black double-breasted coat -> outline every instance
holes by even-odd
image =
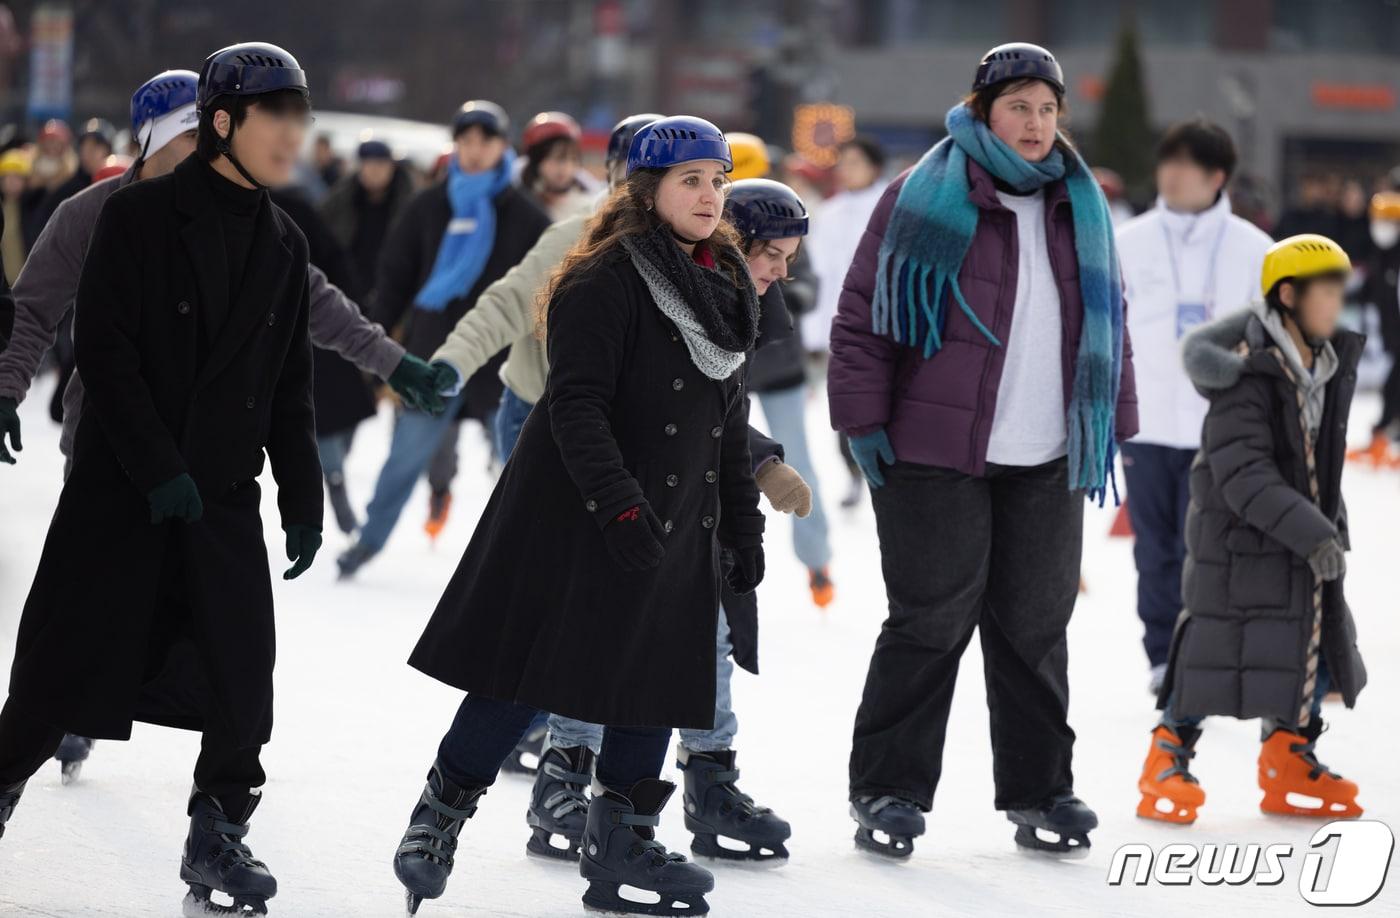
[[[191,156],[168,175],[120,188],[103,206],[83,268],[75,304],[75,355],[88,395],[76,434],[71,471],[64,485],[20,624],[9,691],[33,716],[76,734],[119,739],[129,737],[132,719],[218,733],[243,746],[267,741],[271,728],[274,633],[272,597],[256,479],[270,457],[283,524],[321,525],[322,503],[312,404],[306,242],[293,223],[263,196],[239,294],[231,304],[219,211],[208,166]],[[152,523],[147,493],[182,473],[192,476],[204,501],[201,521]],[[201,317],[213,308],[228,316],[221,330],[201,341]]]
[[[707,728],[714,724],[715,636],[720,581],[719,548],[760,543],[763,526],[748,444],[747,404],[740,370],[721,382],[706,377],[693,365],[679,331],[658,309],[639,274],[624,254],[606,255],[551,304],[548,325],[549,374],[546,392],[530,415],[462,559],[409,662],[421,671],[458,688],[596,723]],[[609,556],[601,532],[619,513],[646,501],[667,529],[664,560],[653,570],[626,573]]]

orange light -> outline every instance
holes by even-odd
[[[838,157],[838,147],[856,136],[854,111],[848,106],[826,103],[796,105],[794,112],[792,135],[793,150],[815,165],[825,168],[834,166]]]

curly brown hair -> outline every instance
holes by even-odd
[[[603,257],[619,247],[624,237],[652,232],[662,223],[652,209],[658,187],[667,170],[638,169],[617,187],[588,221],[578,241],[571,247],[537,295],[535,335],[542,341],[546,337],[548,305],[596,266]],[[744,265],[740,234],[725,217],[709,237],[696,244],[710,250],[721,270],[727,271],[738,286],[740,280],[733,265]],[[718,257],[723,250],[731,252],[734,258],[726,259]]]

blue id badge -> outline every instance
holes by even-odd
[[[1178,339],[1182,338],[1195,327],[1204,323],[1207,318],[1207,306],[1203,303],[1179,303],[1177,310],[1176,333]]]

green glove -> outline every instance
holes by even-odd
[[[293,580],[309,569],[322,542],[321,530],[317,527],[299,524],[293,524],[286,527],[286,553],[288,560],[295,562],[283,575],[284,580]]]
[[[201,498],[196,484],[188,473],[181,474],[153,489],[146,495],[151,508],[151,522],[156,525],[170,519],[178,519],[188,523],[197,522],[202,516],[203,508]]]
[[[422,360],[410,354],[406,353],[387,381],[390,386],[410,407],[434,415],[441,413],[445,406],[437,388],[437,374],[434,368]]]
[[[16,458],[6,449],[4,441],[5,435],[8,432],[13,449],[17,452],[22,450],[20,421],[17,412],[17,401],[7,397],[0,397],[0,461],[9,464],[15,464]]]

